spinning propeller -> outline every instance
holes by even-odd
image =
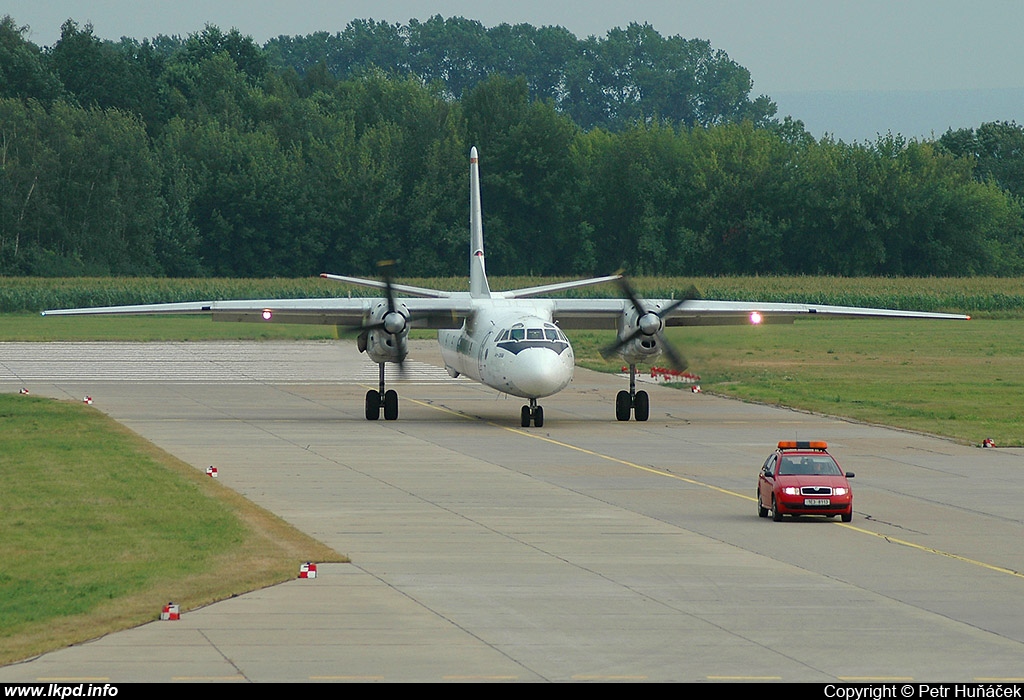
[[[637,314],[636,328],[628,335],[619,339],[613,344],[601,351],[602,356],[609,357],[628,344],[641,337],[654,338],[674,369],[682,371],[687,368],[687,361],[663,335],[664,319],[685,302],[700,297],[697,289],[692,285],[680,299],[674,301],[664,309],[647,309],[625,277],[618,280],[624,294],[630,301]]]
[[[408,318],[397,308],[393,284],[390,269],[396,264],[396,260],[383,260],[376,264],[383,272],[387,309],[386,313],[377,321],[348,328],[348,332],[358,333],[357,345],[361,353],[367,350],[368,335],[371,331],[382,330],[392,336],[399,336],[408,330],[412,319]],[[396,361],[400,377],[405,374],[404,355]]]
[[[377,263],[378,267],[384,270],[384,280],[388,310],[381,320],[374,323],[362,325],[349,329],[354,332],[368,332],[374,330],[383,330],[392,335],[401,334],[408,326],[408,320],[404,314],[397,310],[390,268],[395,264],[395,260],[385,260]]]

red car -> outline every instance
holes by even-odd
[[[822,515],[828,517],[839,515],[843,522],[851,522],[853,513],[853,496],[848,480],[854,477],[853,473],[843,472],[834,458],[828,453],[826,441],[779,441],[777,449],[766,460],[759,475],[757,493],[758,516],[764,518],[770,511],[775,522],[781,521],[783,515]]]

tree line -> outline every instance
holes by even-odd
[[[354,21],[342,34],[276,39],[261,47],[245,36],[211,27],[190,36],[106,42],[69,19],[54,47],[39,48],[26,39],[27,30],[5,16],[0,27],[0,275],[304,276],[324,271],[373,275],[378,259],[398,258],[403,276],[465,275],[468,237],[467,157],[470,145],[480,148],[486,244],[490,271],[518,275],[599,274],[622,268],[636,275],[773,274],[912,275],[1016,274],[1024,270],[1023,129],[1014,123],[988,124],[925,142],[888,134],[869,144],[812,138],[797,119],[778,119],[768,97],[751,98],[749,73],[705,42],[664,36],[639,24],[580,41],[561,28],[491,27],[459,18],[395,25]]]

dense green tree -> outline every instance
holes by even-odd
[[[220,54],[226,54],[239,72],[245,76],[250,85],[256,85],[267,73],[269,66],[267,57],[262,49],[251,37],[243,35],[235,28],[225,34],[215,25],[207,25],[202,32],[190,35],[186,40],[180,52],[181,60],[190,63],[199,64]]]
[[[532,99],[548,100],[585,130],[598,126],[621,130],[637,119],[663,119],[693,126],[750,120],[761,126],[770,123],[777,108],[767,96],[750,99],[752,84],[748,71],[703,40],[663,37],[650,25],[631,24],[625,29],[612,29],[605,38],[590,37],[580,40],[563,28],[503,24],[488,29],[478,22],[460,17],[444,18],[438,15],[425,21],[411,20],[407,26],[358,20],[338,34],[319,33],[303,37],[280,37],[267,43],[267,57],[278,67],[295,69],[301,76],[321,63],[339,79],[361,75],[374,68],[396,76],[413,75],[425,83],[440,83],[450,99],[458,99],[468,90],[494,74],[525,78]]]
[[[485,180],[486,221],[488,254],[493,268],[507,274],[555,274],[568,268],[580,269],[569,233],[575,229],[569,216],[578,199],[579,171],[571,153],[577,131],[575,126],[565,115],[559,114],[549,102],[530,101],[525,79],[512,80],[499,75],[477,85],[463,100],[468,143],[480,144],[482,176]]]
[[[26,99],[30,98],[48,104],[59,97],[63,91],[60,81],[50,68],[41,49],[25,39],[29,27],[19,27],[8,14],[0,19],[0,98],[11,97]]]
[[[940,145],[954,155],[974,158],[977,177],[982,180],[991,178],[1001,187],[1019,197],[1024,197],[1024,127],[1013,122],[990,122],[981,125],[978,129],[949,130],[939,140]]]
[[[157,273],[153,235],[163,207],[159,196],[159,169],[143,126],[137,118],[114,110],[82,109],[59,101],[47,112],[37,103],[0,100],[3,147],[1,159],[3,174],[0,196],[0,260],[6,271],[29,273]]]
[[[88,24],[81,28],[75,21],[68,19],[61,28],[61,37],[50,52],[51,59],[65,88],[83,107],[118,108],[127,106],[134,96],[132,91],[138,87],[130,77],[130,66],[120,51],[113,45],[94,36],[92,24]]]
[[[471,144],[480,148],[489,270],[509,274],[597,274],[623,268],[632,274],[828,274],[861,275],[1016,274],[1024,271],[1024,215],[1021,194],[1024,129],[1012,123],[993,123],[923,142],[889,134],[866,144],[812,138],[797,119],[776,120],[769,98],[750,99],[750,75],[707,42],[662,36],[648,25],[633,25],[581,41],[562,28],[501,25],[490,29],[466,19],[436,17],[406,26],[358,20],[339,34],[277,39],[261,49],[249,37],[211,27],[190,36],[107,42],[69,20],[52,50],[40,51],[10,17],[0,21],[0,274],[142,273],[178,275],[305,275],[321,271],[373,275],[380,259],[400,258],[400,275],[463,275],[466,267],[466,157]]]
[[[390,80],[379,70],[355,81],[339,84],[330,107],[334,113],[352,118],[353,142],[340,155],[349,184],[351,215],[331,247],[332,256],[327,262],[332,269],[354,269],[366,274],[376,269],[377,260],[402,258],[402,274],[454,274],[464,266],[453,267],[466,245],[463,219],[466,149],[460,137],[461,111],[436,91],[413,79]]]

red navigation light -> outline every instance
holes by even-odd
[[[749,317],[750,323],[754,325],[758,325],[762,323],[763,319],[762,314],[756,311],[751,312]]]

